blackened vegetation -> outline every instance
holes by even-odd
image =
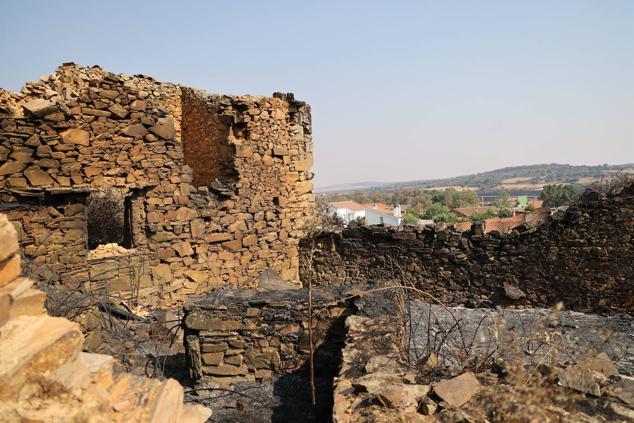
[[[126,248],[131,248],[131,242],[132,238],[131,229],[131,204],[130,200],[122,196],[116,189],[108,187],[92,193],[89,198],[87,213],[88,245],[90,249],[94,249],[99,245],[111,243],[115,243]]]

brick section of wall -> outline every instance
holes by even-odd
[[[496,231],[507,234],[512,232],[514,228],[525,223],[531,223],[531,224],[544,222],[547,218],[548,212],[538,211],[540,212],[524,213],[519,213],[515,216],[504,218],[497,217],[484,220],[484,228],[485,232],[489,232]],[[455,228],[460,231],[466,231],[471,230],[472,222],[460,222],[455,224]]]
[[[231,115],[225,115],[221,117],[219,105],[214,102],[208,102],[205,93],[198,94],[193,90],[183,89],[182,101],[183,109],[182,136],[185,159],[185,163],[193,169],[193,186],[208,186],[218,178],[226,182],[235,182],[237,175],[234,162],[235,158],[235,145],[230,142],[230,133],[233,120]]]
[[[215,290],[210,296],[188,300],[184,307],[185,344],[190,377],[197,379],[202,378],[219,381],[252,380],[271,377],[272,375],[296,370],[307,361],[310,351],[308,330],[307,293],[305,289],[281,289],[268,291],[248,289]],[[335,321],[341,321],[354,310],[351,302],[336,302],[347,296],[345,290],[337,288],[315,289],[313,293],[314,316],[313,321],[313,346],[321,355],[330,353],[336,356],[337,350],[325,351],[331,346],[324,341],[335,336],[331,332],[342,324],[336,326]]]
[[[452,304],[483,305],[506,304],[549,306],[562,300],[566,307],[581,311],[608,309],[631,312],[634,308],[634,181],[630,180],[604,195],[594,190],[586,192],[578,206],[556,214],[547,222],[536,227],[520,226],[511,234],[484,233],[482,225],[475,225],[471,231],[459,232],[442,225],[419,228],[410,227],[392,228],[378,226],[346,229],[339,233],[324,234],[304,243],[302,250],[302,281],[312,276],[313,284],[334,285],[354,283],[379,284],[403,277],[445,302]]]
[[[271,268],[290,281],[298,281],[298,246],[304,223],[312,217],[314,199],[311,180],[312,152],[310,106],[282,93],[267,97],[213,95],[140,76],[115,75],[97,67],[86,68],[67,63],[43,79],[26,85],[19,94],[0,90],[0,193],[2,207],[23,230],[25,258],[54,268],[62,281],[69,275],[90,283],[92,272],[86,233],[90,223],[85,209],[94,192],[113,189],[127,199],[132,248],[118,257],[108,253],[108,260],[121,263],[125,270],[143,267],[143,283],[137,277],[116,283],[120,294],[148,304],[179,302],[186,294],[201,293],[217,285],[253,286],[262,270]],[[132,267],[128,264],[131,256],[138,257]]]

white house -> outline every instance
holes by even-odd
[[[400,205],[396,204],[393,206],[389,206],[379,203],[365,204],[365,220],[367,224],[371,225],[384,224],[394,226],[400,225],[402,221],[402,210]]]
[[[365,207],[361,204],[354,201],[340,201],[338,202],[333,202],[328,205],[329,214],[336,216],[341,219],[344,224],[348,224],[358,218],[363,218],[366,216],[365,211]]]
[[[401,224],[402,220],[402,210],[400,205],[389,206],[380,203],[368,204],[361,204],[354,201],[339,201],[330,203],[328,209],[330,214],[339,217],[345,225],[359,218],[364,218],[365,223],[371,225],[383,224],[397,226]]]

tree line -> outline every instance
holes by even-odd
[[[403,188],[386,191],[358,191],[350,193],[333,193],[319,196],[318,200],[322,205],[336,201],[351,200],[363,204],[381,203],[388,204],[400,204],[406,206],[403,223],[408,224],[415,224],[420,219],[432,220],[438,222],[454,223],[460,220],[452,210],[458,208],[480,206],[480,200],[475,190],[458,190],[454,188],[440,189],[428,189],[417,187],[415,188]],[[557,207],[572,204],[580,194],[576,187],[570,184],[552,184],[545,185],[541,194],[541,198],[544,202],[544,207]],[[490,208],[482,212],[472,215],[468,220],[475,221],[483,220],[493,217],[512,217],[508,192],[503,189],[498,192],[498,196],[492,203]],[[533,211],[535,207],[529,206],[525,211]]]

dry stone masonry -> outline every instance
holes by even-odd
[[[38,81],[27,83],[19,94],[0,90],[0,207],[18,227],[25,257],[31,264],[44,266],[59,277],[88,283],[91,288],[135,298],[146,304],[173,303],[192,293],[201,293],[218,285],[253,286],[262,270],[272,269],[288,281],[298,282],[298,246],[304,224],[313,214],[311,117],[309,106],[286,93],[265,97],[215,95],[137,75],[115,75],[98,67],[84,68],[68,62]]]
[[[4,214],[0,214],[0,422],[55,422],[62,421],[203,423],[210,417],[212,411],[199,405],[183,405],[183,387],[173,379],[161,380],[144,378],[125,373],[113,374],[113,356],[82,352],[83,338],[79,325],[63,318],[47,316],[44,308],[45,294],[33,287],[33,281],[20,275],[20,256],[17,231]]]
[[[204,378],[216,382],[231,382],[237,380],[256,380],[296,370],[307,362],[310,350],[307,290],[303,289],[278,289],[270,290],[238,289],[218,289],[208,296],[189,299],[185,304],[184,311],[185,343],[190,374],[194,379]],[[337,354],[338,347],[333,347],[329,341],[337,337],[332,332],[343,327],[343,319],[353,311],[352,301],[337,301],[347,296],[342,288],[316,289],[313,293],[314,317],[312,321],[314,350],[320,350],[320,354]]]
[[[302,250],[302,280],[312,278],[313,282],[321,285],[364,284],[378,284],[403,278],[447,303],[486,306],[505,304],[548,306],[563,300],[565,307],[581,311],[612,309],[632,313],[634,305],[634,180],[630,179],[614,186],[609,192],[589,189],[577,205],[554,215],[545,223],[534,227],[522,225],[509,234],[485,233],[481,224],[474,224],[470,231],[460,232],[441,224],[418,227],[353,227],[338,233],[326,233],[304,242]]]

